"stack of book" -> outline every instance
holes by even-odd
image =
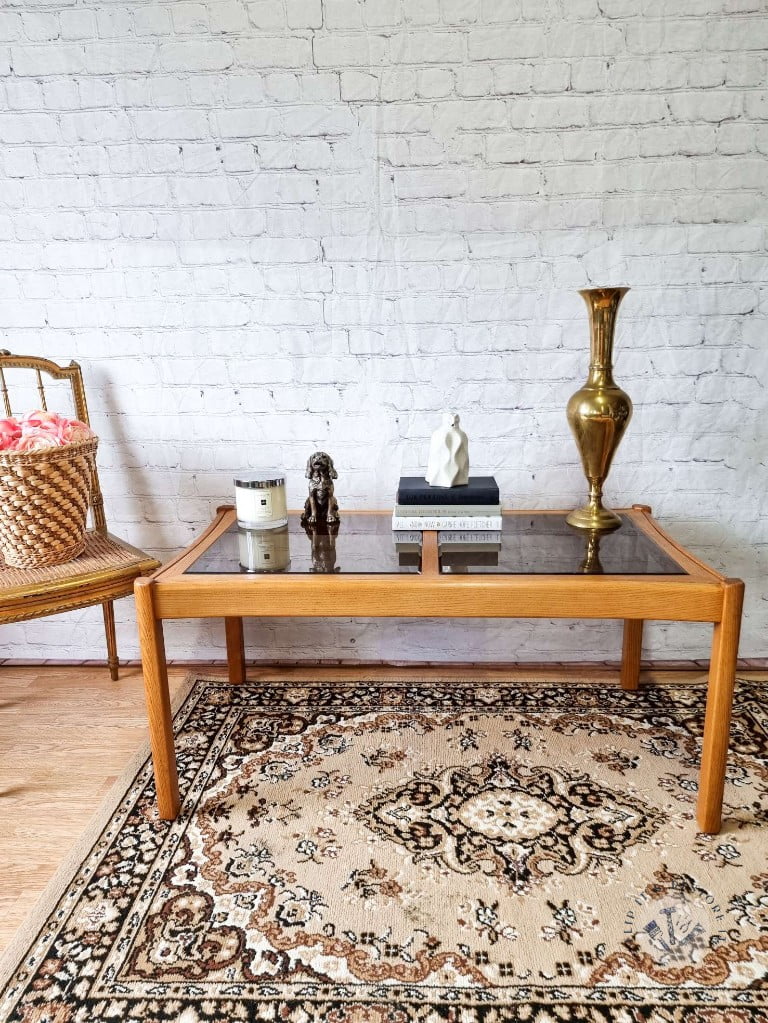
[[[498,485],[492,476],[470,477],[467,484],[448,488],[431,486],[421,477],[401,477],[397,492],[397,502],[393,513],[392,528],[397,531],[430,530],[472,532],[500,532],[502,527],[501,510]]]

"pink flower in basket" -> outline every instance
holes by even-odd
[[[83,422],[66,418],[57,413],[40,410],[26,414],[18,419],[12,417],[0,421],[0,450],[12,452],[26,452],[50,449],[88,440],[96,436],[92,430]]]
[[[68,442],[67,431],[69,421],[58,414],[41,411],[35,411],[28,414],[21,419],[22,443],[25,436],[48,437],[54,442],[50,446],[61,446]],[[35,449],[27,447],[26,450]]]
[[[37,429],[22,430],[22,435],[16,442],[12,450],[20,452],[25,452],[42,450],[56,448],[62,446],[56,438],[49,432]]]
[[[16,420],[12,418],[0,419],[0,450],[7,450],[14,449],[16,443],[21,436],[21,428]]]
[[[88,440],[95,436],[94,432],[84,423],[78,420],[69,420],[66,432],[68,442],[73,443]]]

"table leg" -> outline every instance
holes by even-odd
[[[639,680],[643,627],[644,623],[642,619],[624,619],[623,642],[620,681],[622,689],[630,691],[638,690]]]
[[[162,819],[173,820],[178,815],[180,804],[177,770],[162,623],[154,614],[151,579],[141,578],[135,582],[135,597],[148,719],[159,815]]]
[[[716,834],[720,831],[726,763],[744,587],[740,580],[726,580],[724,585],[722,618],[714,626],[708,685],[697,811],[698,826],[703,833]]]
[[[225,622],[225,631],[229,682],[237,684],[245,681],[245,653],[243,627],[243,621],[241,617],[226,617]]]

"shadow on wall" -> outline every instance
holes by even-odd
[[[102,413],[110,418],[111,442],[117,456],[109,474],[110,485],[103,487],[108,529],[113,518],[119,520],[129,540],[156,556],[178,547],[178,529],[171,523],[163,523],[163,512],[168,498],[153,496],[152,480],[141,451],[141,442],[129,437],[124,428],[125,388],[119,390],[120,401],[112,380],[98,363],[90,363],[87,372],[86,392],[99,393]],[[114,481],[118,471],[124,483],[118,492],[115,488]],[[120,515],[111,515],[109,509],[121,501]],[[150,524],[152,528],[146,535],[140,535],[145,524]]]

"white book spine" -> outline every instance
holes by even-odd
[[[490,531],[500,532],[502,528],[502,519],[501,515],[461,517],[453,516],[428,517],[422,516],[403,516],[393,515],[392,526],[393,530],[437,530]]]
[[[497,503],[484,505],[456,505],[452,506],[446,505],[442,506],[436,505],[412,505],[396,504],[394,508],[394,514],[403,517],[425,517],[434,518],[438,516],[461,517],[468,517],[501,515],[501,505]]]

